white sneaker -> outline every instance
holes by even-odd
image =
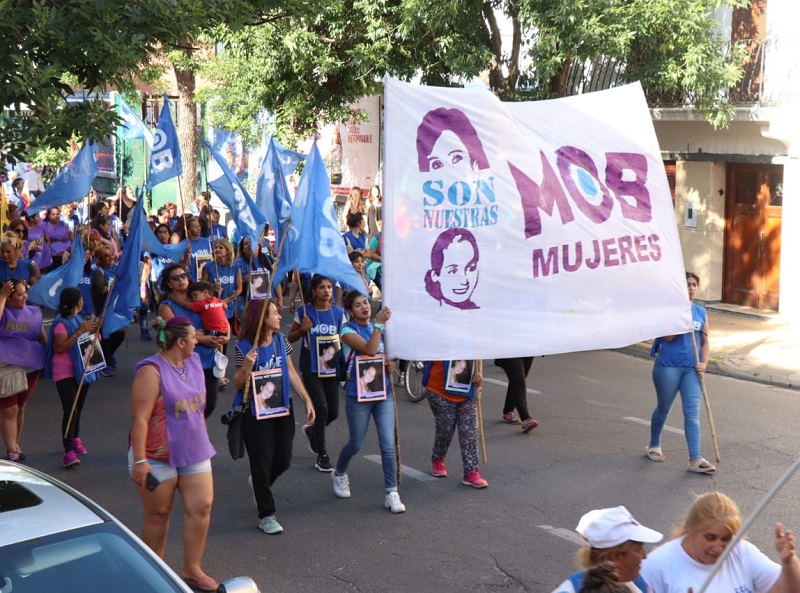
[[[350,498],[351,494],[349,486],[349,480],[347,474],[338,475],[334,472],[331,473],[334,493],[338,498]]]
[[[385,507],[395,514],[402,513],[406,511],[406,507],[401,501],[398,492],[388,492],[385,499]]]

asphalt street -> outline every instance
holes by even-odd
[[[231,388],[221,394],[219,406],[208,426],[218,454],[214,459],[215,501],[205,562],[206,572],[221,580],[238,575],[252,576],[264,592],[526,591],[547,593],[573,570],[577,536],[573,530],[581,515],[592,508],[625,505],[642,523],[668,534],[679,521],[696,493],[716,488],[734,497],[746,515],[791,464],[800,450],[800,402],[795,391],[713,375],[706,377],[722,454],[717,473],[710,477],[686,472],[687,454],[680,407],[673,408],[663,440],[667,463],[653,463],[644,457],[655,398],[648,361],[616,352],[601,351],[536,358],[528,383],[530,407],[542,424],[528,435],[500,421],[505,380],[502,371],[487,360],[483,410],[488,462],[480,470],[491,486],[479,491],[461,484],[461,462],[456,439],[447,458],[450,478],[436,480],[429,475],[434,422],[426,401],[414,405],[401,394],[398,399],[403,477],[400,494],[409,511],[394,516],[383,507],[382,476],[374,428],[350,469],[352,499],[335,499],[329,475],[317,471],[299,427],[295,438],[293,467],[273,485],[284,534],[270,537],[258,530],[246,460],[232,461],[226,451],[224,426],[218,420],[233,399]],[[139,341],[138,328],[131,327],[117,357],[120,362],[116,378],[104,378],[92,387],[82,421],[81,436],[89,451],[81,466],[70,471],[61,468],[60,408],[53,384],[43,380],[30,403],[23,444],[30,464],[82,490],[138,532],[142,514],[136,490],[126,473],[125,460],[129,422],[129,393],[134,363],[154,351],[153,343]],[[796,477],[783,489],[751,530],[748,538],[775,560],[771,534],[776,521],[800,531],[797,512],[800,486]],[[180,505],[174,512],[166,560],[179,569],[181,560]],[[348,433],[343,415],[329,430],[330,453],[334,460]],[[703,414],[703,454],[713,461],[710,432]]]

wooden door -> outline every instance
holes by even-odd
[[[728,164],[727,179],[725,250],[723,296],[724,302],[762,309],[779,310],[779,284],[781,232],[781,215],[783,192],[783,166],[766,165]]]

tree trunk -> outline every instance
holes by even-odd
[[[180,184],[179,205],[179,211],[188,210],[197,193],[197,164],[198,142],[197,111],[194,95],[196,83],[194,70],[182,70],[175,66],[173,66],[179,95],[178,103],[177,130],[183,165],[183,173]],[[191,56],[191,49],[187,49],[187,55]]]

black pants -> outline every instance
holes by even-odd
[[[248,410],[244,415],[242,427],[245,447],[247,452],[259,519],[276,514],[276,509],[271,487],[279,476],[291,466],[292,446],[295,429],[294,416],[292,412],[287,416],[257,420]]]
[[[71,377],[70,378],[62,379],[55,382],[58,395],[61,401],[62,411],[61,435],[65,452],[73,450],[73,439],[80,436],[80,423],[81,415],[89,388],[89,384],[84,382],[81,388],[81,392],[78,398],[74,413],[68,431],[67,425],[76,397],[78,389],[78,379]],[[66,433],[67,438],[63,438]]]
[[[533,357],[520,357],[516,358],[495,359],[495,364],[504,370],[508,380],[508,386],[503,411],[504,415],[516,409],[521,419],[526,419],[530,417],[527,405],[527,390],[526,379],[532,365]]]
[[[114,356],[115,353],[118,349],[125,339],[125,330],[118,330],[118,331],[111,333],[108,337],[101,340],[101,345],[106,363],[108,367],[116,367]]]
[[[218,397],[218,385],[219,379],[214,376],[212,368],[203,370],[206,390],[206,405],[204,413],[204,418],[209,418],[216,406]]]
[[[300,365],[303,382],[308,392],[313,404],[315,412],[315,420],[312,435],[318,454],[327,454],[325,431],[325,427],[338,418],[339,414],[339,384],[335,377],[325,378],[318,377],[316,373],[311,371],[309,356],[301,356]]]

